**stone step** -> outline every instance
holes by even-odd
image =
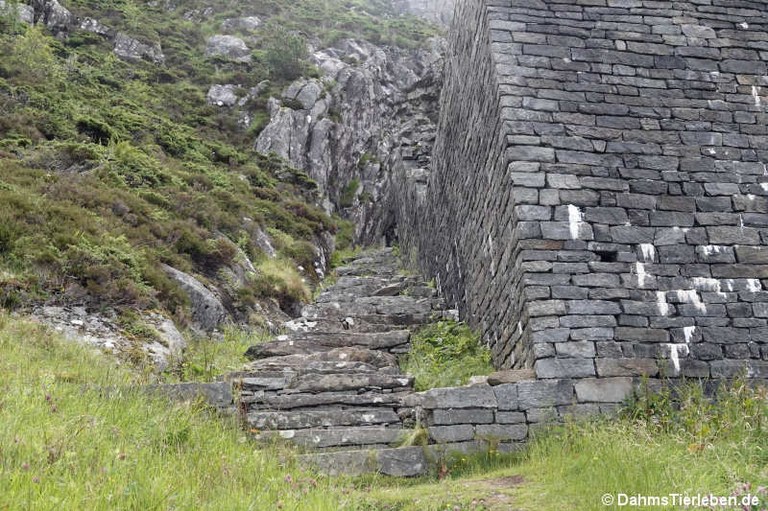
[[[410,393],[402,391],[397,392],[387,391],[369,391],[360,393],[356,388],[355,390],[299,394],[295,393],[285,394],[260,390],[256,392],[247,391],[241,395],[240,402],[244,404],[249,408],[256,407],[262,409],[269,408],[277,410],[285,410],[297,408],[350,405],[355,406],[391,406],[395,408],[400,408],[403,398]]]
[[[309,466],[320,472],[333,476],[347,475],[354,476],[375,473],[397,477],[412,477],[426,473],[430,467],[424,447],[408,447],[328,452],[305,454],[297,457],[302,466]]]
[[[436,290],[425,285],[421,285],[402,283],[380,286],[359,286],[343,288],[344,289],[331,288],[325,291],[318,296],[315,301],[317,303],[327,303],[338,302],[342,303],[355,302],[362,298],[392,297],[397,296],[406,296],[412,298],[434,298],[436,295]]]
[[[334,348],[361,347],[372,350],[386,350],[407,344],[410,338],[410,332],[406,330],[393,330],[388,332],[370,333],[362,333],[340,332],[327,333],[319,332],[294,333],[283,336],[279,336],[276,340],[252,346],[246,351],[245,356],[251,360],[272,357],[294,355],[304,355],[319,352],[327,352]]]
[[[360,392],[388,389],[397,390],[410,390],[413,382],[413,377],[400,374],[388,374],[380,372],[361,372],[357,371],[328,373],[315,373],[311,372],[304,374],[297,372],[264,372],[254,373],[233,373],[228,376],[241,390],[250,392],[267,391],[284,391],[288,393],[316,393],[353,390]]]
[[[285,323],[285,326],[289,331],[298,333],[301,332],[336,333],[340,332],[361,333],[373,333],[391,331],[393,328],[393,324],[386,322],[369,322],[359,318],[352,318],[335,315],[336,316],[328,318],[320,317],[312,319],[303,317],[295,319]]]
[[[258,359],[247,364],[244,370],[248,372],[307,368],[317,362],[360,362],[371,366],[375,369],[390,368],[397,367],[397,358],[393,355],[383,351],[351,346],[353,347],[332,348],[327,351],[287,355]]]
[[[395,375],[376,373],[362,373],[360,374],[313,374],[297,375],[287,388],[300,392],[322,392],[352,390],[391,389],[412,389],[413,377],[401,374]]]
[[[349,316],[382,315],[398,316],[407,315],[421,315],[428,314],[441,305],[439,301],[400,295],[401,296],[371,296],[357,297],[352,303],[331,301],[305,306],[302,315],[306,317],[323,312],[327,312],[334,316],[338,315]]]
[[[294,355],[283,357],[274,357],[255,361],[247,365],[245,370],[257,374],[262,371],[272,372],[277,371],[294,374],[302,374],[315,373],[319,374],[342,373],[362,373],[383,372],[391,374],[399,372],[396,367],[380,368],[360,361],[319,361],[310,359],[313,355]]]
[[[346,427],[315,428],[262,431],[254,433],[254,439],[261,441],[266,441],[281,438],[302,447],[318,449],[337,447],[373,446],[392,445],[402,440],[408,431],[398,426],[389,427],[385,426],[350,426]]]
[[[246,417],[249,426],[256,429],[285,430],[343,426],[367,426],[376,425],[399,424],[401,420],[392,408],[374,408],[340,409],[312,410],[273,411],[258,410],[249,412]]]
[[[488,452],[489,444],[485,441],[472,441],[455,443],[400,447],[380,447],[362,446],[356,449],[334,450],[325,450],[320,452],[303,454],[297,457],[300,464],[330,476],[357,476],[376,473],[396,477],[411,477],[426,474],[430,469],[434,469],[436,460],[444,460],[453,456],[465,456],[473,453]],[[513,452],[519,450],[521,444],[501,444],[496,447],[499,452]]]

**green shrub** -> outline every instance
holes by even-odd
[[[467,383],[470,377],[489,374],[493,369],[489,350],[481,344],[479,336],[463,323],[446,320],[425,326],[413,335],[411,341],[411,351],[404,358],[401,365],[403,371],[415,377],[414,387],[419,391],[437,387],[459,386]]]
[[[270,76],[278,80],[289,82],[301,76],[309,56],[306,41],[301,36],[290,32],[281,27],[273,29],[265,46],[264,59],[270,71]]]
[[[347,208],[353,206],[360,184],[360,179],[354,178],[343,188],[340,194],[339,201],[339,206],[343,208]]]

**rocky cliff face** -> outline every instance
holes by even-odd
[[[360,241],[373,241],[389,234],[393,227],[389,210],[388,192],[392,181],[392,171],[405,158],[428,162],[432,144],[442,68],[443,40],[433,38],[425,48],[414,50],[378,47],[365,41],[345,40],[335,47],[315,51],[311,57],[320,71],[320,78],[301,78],[286,88],[280,97],[270,99],[270,121],[255,142],[256,150],[265,153],[274,152],[305,172],[317,182],[325,199],[324,207],[329,212],[338,212],[355,221]]]

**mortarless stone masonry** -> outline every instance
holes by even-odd
[[[458,2],[446,63],[439,124],[429,180],[416,191],[403,177],[394,199],[402,248],[427,274],[435,277],[448,302],[459,306],[463,317],[484,333],[499,367],[534,368],[539,378],[655,376],[731,377],[742,371],[755,378],[768,378],[768,114],[768,11],[764,2],[733,0],[697,0],[691,3],[632,0],[466,0]]]

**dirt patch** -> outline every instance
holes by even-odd
[[[520,474],[511,476],[493,479],[485,480],[478,481],[478,483],[484,483],[489,486],[497,488],[509,488],[523,484],[525,480]]]
[[[499,478],[469,481],[462,484],[467,494],[474,496],[466,509],[473,511],[513,511],[517,509],[514,505],[514,497],[508,491],[515,487],[525,483],[525,479],[519,475],[513,475]]]

